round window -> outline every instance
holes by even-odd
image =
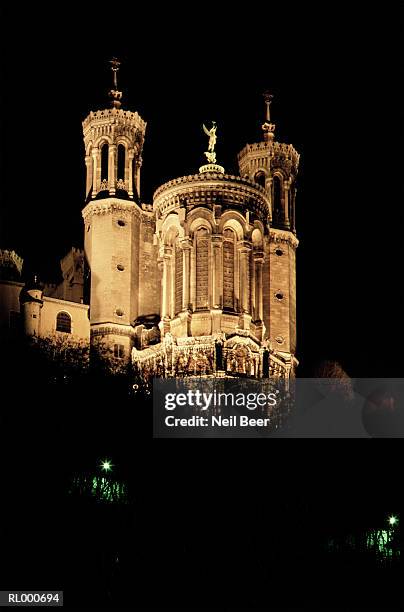
[[[117,221],[118,226],[123,227],[126,225],[125,221],[120,219],[120,220]]]
[[[276,248],[275,253],[278,256],[282,256],[284,253],[282,249],[280,248]]]
[[[120,271],[124,271],[125,268],[124,267],[122,264],[118,264],[117,267],[118,270]]]
[[[277,343],[281,345],[282,343],[283,345],[284,339],[281,335],[280,335],[275,338],[275,339]]]
[[[118,308],[117,308],[115,312],[117,316],[122,317],[124,315],[124,311],[122,309]]]
[[[280,301],[283,300],[284,297],[282,292],[278,291],[275,295],[275,298]]]

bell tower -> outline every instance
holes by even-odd
[[[130,324],[138,315],[140,231],[141,221],[140,190],[140,171],[142,163],[142,153],[146,124],[137,112],[122,109],[122,93],[118,88],[118,74],[120,63],[115,57],[110,63],[114,82],[109,93],[111,103],[109,108],[92,112],[83,121],[86,173],[86,202],[83,211],[85,256],[90,272],[90,322],[92,343],[97,338],[103,339],[116,358],[129,358],[133,329]]]
[[[265,262],[263,280],[263,308],[265,328],[272,346],[287,358],[296,352],[296,249],[298,245],[295,226],[295,208],[296,182],[300,156],[292,145],[275,141],[275,124],[271,121],[270,110],[273,97],[269,92],[265,92],[264,97],[266,108],[265,120],[262,125],[263,137],[260,142],[246,145],[238,155],[239,170],[241,176],[260,185],[265,190],[269,203],[268,217],[269,239],[266,243],[264,251]]]

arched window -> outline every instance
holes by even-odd
[[[183,252],[180,246],[177,244],[175,248],[175,314],[178,314],[182,309],[182,298],[183,276]]]
[[[207,309],[209,306],[209,290],[208,286],[209,278],[209,269],[208,250],[209,246],[208,231],[206,228],[200,228],[196,234],[196,309]]]
[[[124,181],[125,179],[125,147],[122,143],[118,145],[117,156],[117,180],[120,180]]]
[[[59,312],[56,319],[56,331],[67,333],[71,333],[71,318],[69,314],[65,312]]]
[[[234,291],[235,245],[235,234],[233,230],[226,228],[223,233],[223,308],[234,310]]]
[[[101,148],[101,181],[106,180],[108,180],[108,150],[109,148],[107,143],[104,143]]]
[[[265,173],[262,171],[258,171],[255,176],[254,178],[255,182],[259,184],[260,186],[265,187],[265,179],[266,181]]]
[[[273,210],[275,218],[278,219],[280,218],[282,209],[281,202],[282,190],[280,177],[275,175],[273,178]]]

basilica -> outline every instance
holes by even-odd
[[[83,122],[87,194],[83,209],[84,249],[73,249],[62,261],[63,282],[58,285],[43,285],[37,280],[22,284],[15,269],[12,279],[3,270],[22,266],[17,254],[7,251],[1,253],[2,324],[19,319],[28,335],[70,334],[71,338],[109,346],[112,359],[130,361],[145,376],[244,376],[258,378],[271,376],[287,378],[294,376],[296,365],[296,249],[298,245],[295,227],[296,180],[300,156],[292,145],[275,141],[275,126],[270,117],[272,95],[264,94],[265,111],[261,134],[255,143],[247,144],[238,154],[239,175],[229,175],[216,159],[216,123],[203,127],[207,138],[206,163],[192,173],[176,178],[162,185],[155,191],[152,204],[142,202],[141,177],[143,143],[147,135],[145,122],[138,113],[124,108],[117,80],[119,61],[112,60],[113,86],[110,92],[111,107],[90,112]]]

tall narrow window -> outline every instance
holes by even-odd
[[[290,187],[289,194],[289,221],[292,228],[294,228],[294,187],[293,182]]]
[[[225,229],[223,233],[223,308],[234,310],[234,275],[235,259],[234,255],[235,249],[235,233],[230,229]]]
[[[105,143],[102,145],[101,152],[101,181],[106,180],[108,180],[108,145],[109,144]]]
[[[178,314],[182,309],[182,298],[183,276],[183,252],[180,246],[176,244],[175,255],[175,314]]]
[[[114,357],[118,359],[123,359],[125,355],[125,349],[123,345],[119,344],[114,344]]]
[[[209,275],[209,269],[208,250],[209,246],[208,233],[207,229],[201,227],[196,234],[196,309],[207,309],[209,306],[209,291],[208,287]]]
[[[265,187],[265,173],[262,171],[258,171],[255,176],[254,178],[256,183],[258,183],[260,186]]]
[[[125,179],[125,148],[123,144],[119,144],[118,146],[117,153],[117,180],[120,180],[124,181]]]
[[[69,314],[65,312],[59,312],[56,319],[56,331],[67,333],[71,333],[71,318]]]
[[[274,217],[279,220],[281,215],[281,196],[282,192],[281,187],[281,179],[277,176],[273,176],[273,207]]]

